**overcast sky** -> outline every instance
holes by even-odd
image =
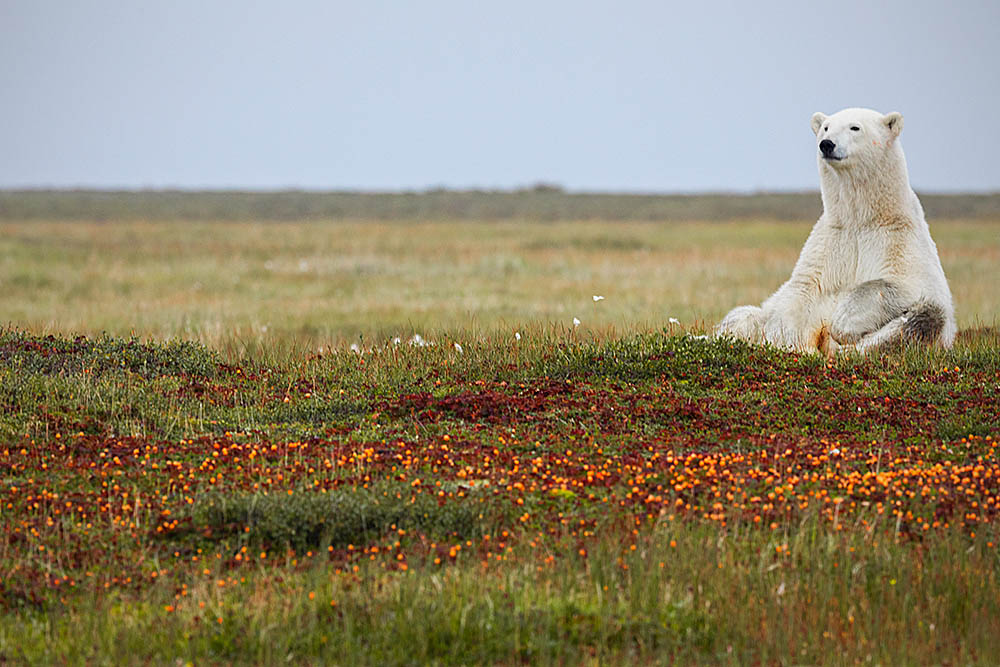
[[[811,115],[856,105],[904,113],[903,136],[913,186],[928,191],[1000,190],[995,130],[1000,106],[1000,2],[895,1],[777,2],[601,2],[380,0],[254,2],[91,0],[0,0],[0,188],[29,186],[421,189],[432,186],[506,188],[546,181],[577,190],[681,191],[817,188]]]

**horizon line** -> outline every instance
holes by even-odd
[[[326,195],[331,194],[373,196],[416,196],[448,193],[457,194],[505,194],[509,195],[542,194],[577,196],[693,197],[702,196],[728,196],[735,197],[809,195],[820,194],[820,188],[755,189],[651,190],[607,189],[582,189],[568,188],[555,183],[539,182],[530,185],[510,187],[468,187],[434,186],[390,189],[345,187],[341,188],[319,188],[292,186],[259,187],[215,186],[49,186],[0,186],[0,194],[247,194],[256,195],[279,194],[307,194]],[[937,196],[1000,196],[1000,189],[980,189],[913,189],[921,194]]]

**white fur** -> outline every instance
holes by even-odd
[[[824,211],[806,241],[791,276],[761,307],[741,306],[731,311],[716,327],[715,335],[726,335],[800,351],[819,351],[830,354],[846,348],[866,351],[911,337],[915,322],[910,320],[922,311],[938,313],[941,326],[933,329],[932,342],[950,347],[956,331],[951,294],[918,199],[910,187],[904,154],[898,138],[904,122],[900,113],[883,114],[867,109],[849,108],[828,117],[818,112],[813,118]],[[836,145],[829,156],[824,156],[819,144],[827,139]]]

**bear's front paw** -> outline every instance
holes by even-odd
[[[755,342],[760,340],[763,318],[761,308],[754,306],[742,306],[731,310],[715,328],[714,332],[716,336],[729,336]]]
[[[766,320],[764,326],[764,336],[766,341],[778,347],[795,350],[805,348],[805,328],[801,326],[788,314],[772,313]]]

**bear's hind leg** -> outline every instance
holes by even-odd
[[[862,353],[891,344],[914,342],[928,344],[939,342],[946,320],[944,310],[934,303],[919,302],[903,314],[893,319],[876,331],[865,336],[855,344],[855,348]]]
[[[874,335],[887,326],[896,318],[906,314],[905,302],[896,284],[886,280],[878,279],[863,283],[848,292],[839,302],[834,312],[830,326],[830,335],[843,346],[858,343],[868,336]]]
[[[911,340],[929,344],[939,341],[946,322],[945,310],[936,304],[923,302],[907,312],[904,327],[904,336],[907,340]]]

